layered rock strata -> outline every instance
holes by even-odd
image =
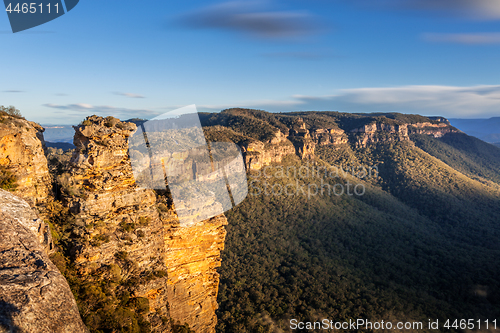
[[[64,179],[67,188],[63,190],[63,200],[76,217],[77,233],[80,241],[73,248],[75,266],[82,278],[99,280],[112,278],[121,283],[126,283],[132,290],[131,296],[149,299],[149,312],[147,316],[155,332],[168,332],[168,326],[161,323],[160,316],[168,313],[166,282],[166,277],[156,274],[153,279],[140,277],[151,276],[151,273],[166,271],[164,256],[163,228],[156,205],[156,195],[152,190],[139,188],[135,183],[128,155],[128,146],[127,139],[136,128],[134,124],[121,122],[115,118],[104,118],[93,116],[88,118],[80,125],[75,127],[74,143],[76,148],[71,161],[70,174]],[[114,274],[110,273],[113,267],[119,267]]]
[[[215,271],[221,264],[220,253],[223,249],[226,232],[224,226],[228,224],[226,217],[221,215],[187,226],[182,226],[178,223],[174,213],[170,211],[161,215],[165,226],[165,261],[167,268],[168,275],[167,287],[171,318],[182,323],[188,323],[191,329],[198,333],[210,333],[215,332],[215,326],[217,322],[215,311],[218,307],[217,298],[219,283],[219,274]]]
[[[65,203],[76,216],[78,224],[82,225],[79,245],[75,247],[75,262],[81,275],[89,278],[97,273],[102,278],[107,278],[107,266],[120,265],[122,281],[146,275],[151,272],[165,271],[167,275],[150,280],[139,279],[133,287],[133,297],[149,298],[150,311],[148,316],[153,332],[168,332],[169,326],[160,322],[160,317],[170,317],[175,323],[186,324],[195,332],[208,333],[215,332],[218,284],[219,280],[216,268],[220,266],[220,253],[224,243],[226,218],[222,215],[193,224],[180,225],[169,195],[159,194],[150,189],[141,188],[136,185],[128,154],[128,139],[136,129],[134,124],[93,116],[87,118],[80,126],[76,126],[74,143],[77,148],[73,156],[68,185],[71,193],[64,196]],[[128,265],[116,260],[125,254]]]
[[[65,279],[48,257],[44,247],[40,242],[39,223],[36,215],[26,202],[8,192],[0,190],[0,333],[17,332],[44,333],[48,332],[81,333],[88,332],[80,317],[77,306],[72,293]]]
[[[52,180],[48,170],[47,161],[44,153],[45,143],[43,137],[43,133],[44,129],[39,125],[19,117],[12,116],[2,112],[0,115],[0,168],[2,173],[9,173],[13,175],[15,179],[14,187],[16,188],[16,193],[27,201],[33,206],[44,202],[51,192]]]
[[[439,138],[449,133],[459,133],[460,131],[454,127],[450,126],[448,120],[444,119],[437,123],[432,123],[428,122],[412,124],[408,125],[408,130],[409,134],[421,134],[430,135],[436,138]]]

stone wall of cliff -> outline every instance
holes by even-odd
[[[274,137],[264,142],[255,139],[240,142],[246,165],[249,170],[257,170],[271,163],[280,163],[285,156],[295,154],[301,159],[314,159],[316,146],[330,146],[333,150],[343,145],[349,144],[356,148],[365,148],[370,145],[381,143],[407,141],[411,140],[409,134],[421,134],[430,135],[438,138],[450,133],[456,133],[461,132],[450,125],[444,118],[427,122],[405,123],[394,121],[388,123],[386,119],[372,121],[362,126],[353,128],[348,126],[344,129],[337,127],[328,127],[308,126],[302,117],[296,117],[291,121],[287,119],[288,130],[284,131],[280,128],[276,128]]]
[[[167,332],[172,329],[172,323],[188,325],[193,332],[210,333],[215,331],[218,286],[219,280],[216,269],[220,264],[220,252],[224,244],[226,218],[222,215],[187,226],[180,226],[169,195],[138,187],[135,182],[128,153],[128,138],[136,129],[136,125],[111,118],[93,116],[88,118],[80,125],[75,127],[74,143],[76,147],[65,182],[67,189],[62,189],[62,201],[76,217],[76,224],[82,225],[78,230],[78,241],[73,245],[74,260],[80,279],[98,281],[111,278],[111,269],[117,270],[121,273],[114,290],[115,294],[122,294],[127,290],[133,298],[149,300],[149,309],[143,316],[151,323],[152,332]]]
[[[168,274],[167,289],[171,318],[182,323],[188,323],[191,329],[196,332],[205,333],[215,332],[215,326],[217,322],[215,311],[218,307],[217,298],[219,283],[219,275],[215,269],[221,265],[220,253],[223,249],[226,232],[224,227],[227,223],[226,217],[221,215],[187,226],[180,226],[173,210],[161,214],[165,227],[165,262]]]
[[[25,199],[32,205],[43,203],[49,195],[52,189],[52,180],[48,170],[47,161],[44,152],[45,143],[43,137],[43,128],[39,125],[33,122],[28,121],[23,118],[8,115],[4,112],[0,112],[0,168],[2,173],[7,173],[12,174],[15,180],[14,186],[17,194]]]
[[[37,215],[24,200],[4,190],[0,190],[0,332],[4,333],[17,332],[44,333],[50,332],[59,333],[82,333],[88,332],[80,317],[77,306],[72,293],[65,279],[48,257],[47,246],[39,242],[48,242],[41,231],[41,223]]]
[[[80,279],[97,283],[112,280],[115,284],[110,287],[115,295],[127,295],[148,304],[147,311],[142,310],[141,318],[150,322],[154,332],[165,332],[170,329],[168,325],[162,322],[162,317],[168,317],[166,278],[162,272],[167,272],[164,260],[163,226],[156,205],[156,195],[152,190],[140,188],[135,184],[129,159],[127,139],[136,128],[134,124],[121,122],[114,118],[104,118],[93,116],[87,118],[82,125],[75,126],[74,144],[76,148],[72,157],[68,174],[63,175],[62,201],[74,215],[78,226],[73,233],[77,235],[72,246],[72,255],[76,270]]]

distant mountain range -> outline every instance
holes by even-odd
[[[449,118],[451,125],[461,130],[467,134],[478,138],[484,141],[491,143],[500,143],[500,117],[495,117],[487,119],[463,119]]]
[[[52,142],[60,142],[73,143],[74,130],[72,125],[42,125],[45,129],[44,133],[44,137],[45,141]]]

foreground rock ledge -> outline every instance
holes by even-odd
[[[82,333],[88,332],[80,317],[77,306],[70,289],[65,279],[48,257],[36,233],[33,229],[32,222],[37,223],[34,213],[26,202],[6,191],[0,189],[0,333],[12,332],[21,333],[73,332]]]

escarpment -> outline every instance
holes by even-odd
[[[409,134],[421,134],[430,135],[436,138],[440,138],[449,133],[459,133],[459,130],[449,125],[449,121],[445,120],[437,120],[440,122],[436,123],[427,122],[412,124],[408,125]]]
[[[39,218],[25,201],[4,190],[0,190],[0,332],[20,332],[41,333],[52,332],[77,333],[88,332],[80,317],[77,306],[72,293],[65,279],[56,267],[50,260],[46,252],[46,246],[40,243]]]
[[[40,204],[44,202],[50,194],[52,183],[47,164],[47,160],[44,154],[45,143],[43,137],[43,133],[44,129],[39,125],[33,122],[28,121],[21,117],[9,115],[4,112],[0,112],[0,170],[4,176],[2,187],[9,189],[16,189],[16,193],[27,201],[32,205]]]
[[[233,134],[229,137],[221,135],[225,140],[229,139],[239,144],[244,155],[247,169],[259,169],[271,163],[280,163],[285,156],[294,154],[303,159],[314,159],[316,147],[325,146],[335,150],[345,145],[355,148],[363,148],[381,143],[410,141],[410,134],[422,134],[429,135],[439,138],[447,134],[461,132],[449,124],[445,118],[439,117],[428,118],[423,116],[395,114],[350,114],[335,112],[296,112],[273,114],[258,110],[240,109],[229,109],[205,119],[205,126],[217,128],[217,132],[222,133],[228,129]]]

